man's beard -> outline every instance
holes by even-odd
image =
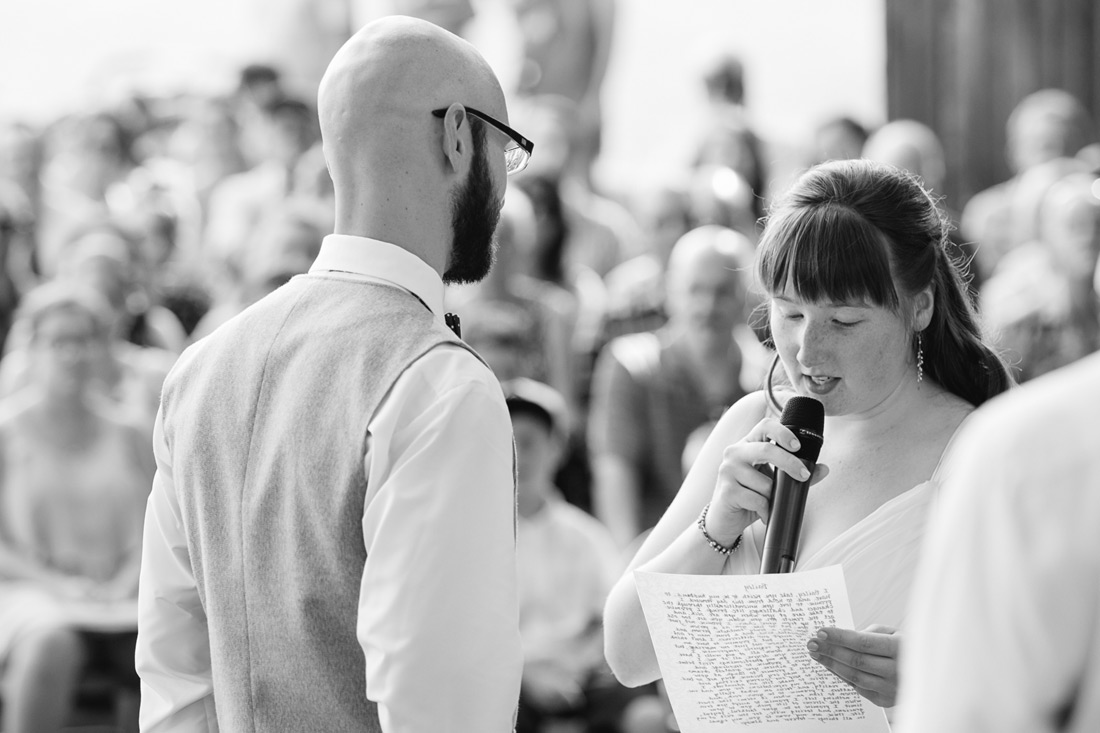
[[[493,263],[494,245],[494,234],[500,215],[500,210],[494,198],[485,152],[485,136],[483,128],[475,137],[475,153],[470,172],[465,182],[452,196],[452,219],[453,239],[452,248],[443,279],[444,283],[473,283],[482,280],[489,272]]]

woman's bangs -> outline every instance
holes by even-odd
[[[771,294],[782,293],[789,285],[801,300],[812,302],[858,302],[896,308],[898,299],[881,234],[846,207],[826,205],[807,209],[787,211],[767,226],[760,245],[759,274],[761,284]]]

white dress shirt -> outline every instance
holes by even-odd
[[[940,505],[932,519],[914,593],[910,627],[903,647],[897,730],[907,733],[1032,733],[1100,730],[1100,450],[1100,431],[1095,413],[1100,405],[1100,356],[1093,357],[1029,383],[980,408],[965,427],[946,459]]]
[[[500,386],[489,370],[460,346],[445,344],[428,352],[403,372],[370,421],[364,464],[368,487],[362,521],[366,556],[356,633],[366,659],[366,696],[377,703],[382,729],[387,733],[488,733],[513,730],[522,666],[515,573],[515,527],[481,521],[502,509],[494,504],[504,488],[512,493],[511,427]],[[205,619],[188,558],[186,538],[172,481],[171,460],[159,415],[153,438],[158,467],[147,511],[139,613],[145,620],[136,660],[143,679],[142,731],[217,731]],[[443,322],[443,282],[434,270],[410,252],[384,242],[343,235],[328,235],[310,272],[385,283],[412,292]],[[499,455],[487,455],[486,446],[500,446]]]

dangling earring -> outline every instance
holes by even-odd
[[[921,332],[917,332],[917,381],[919,385],[923,380],[923,368],[924,358]]]

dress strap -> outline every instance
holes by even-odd
[[[968,424],[975,411],[970,411],[959,423],[946,444],[932,475],[930,481],[933,485],[934,490],[938,490],[940,483],[940,473],[946,459],[951,449],[957,440],[964,426]]]

